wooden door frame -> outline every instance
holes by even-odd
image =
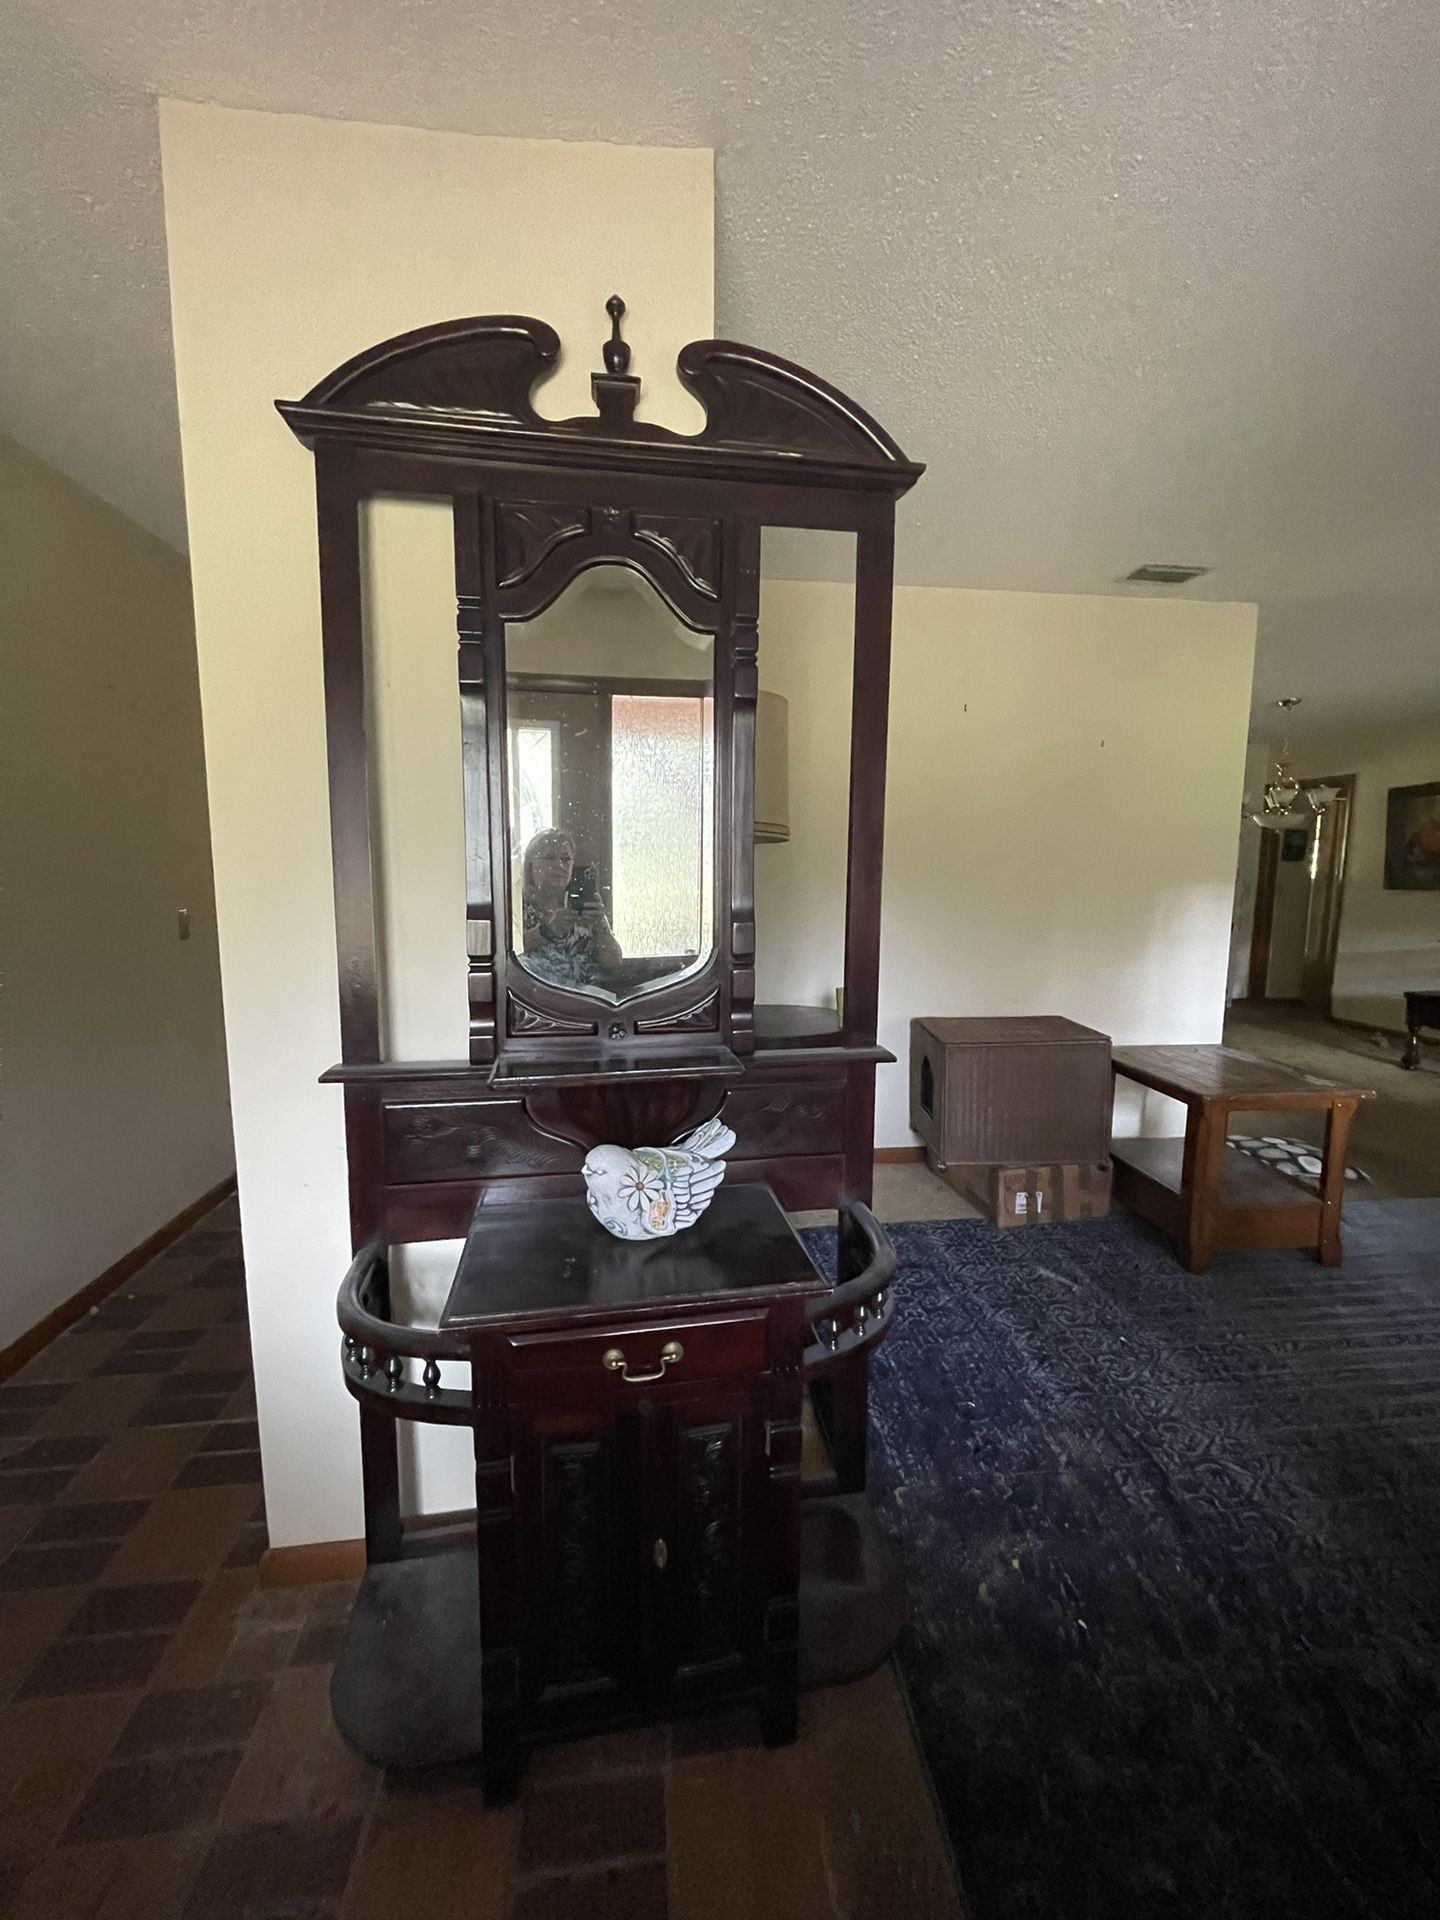
[[[1353,814],[1357,777],[1354,773],[1302,781],[1302,787],[1327,786],[1336,789],[1333,815],[1335,826],[1324,871],[1316,876],[1322,887],[1322,920],[1314,968],[1318,981],[1317,1008],[1327,1019],[1332,1013],[1334,980],[1345,885],[1349,833]],[[1311,969],[1308,948],[1302,963],[1302,997],[1309,1006],[1306,990]]]
[[[1325,891],[1325,921],[1320,957],[1323,982],[1323,1011],[1328,1018],[1333,1000],[1333,982],[1344,892],[1350,821],[1353,811],[1357,777],[1353,773],[1336,776],[1309,776],[1298,783],[1302,790],[1319,787],[1335,788],[1338,825],[1322,881]],[[1280,831],[1261,829],[1246,997],[1250,1001],[1266,1001],[1273,929],[1275,884],[1279,869]]]

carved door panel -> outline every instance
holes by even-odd
[[[633,1417],[607,1410],[549,1413],[535,1411],[518,1414],[514,1458],[518,1515],[517,1616],[520,1626],[520,1689],[527,1715],[541,1725],[581,1722],[640,1705],[645,1695],[640,1618],[642,1598],[639,1559],[640,1430]]]
[[[749,1395],[732,1390],[668,1397],[656,1408],[648,1441],[646,1518],[655,1528],[649,1558],[654,1628],[650,1648],[650,1685],[656,1705],[724,1689],[728,1679],[739,1682],[759,1653],[764,1603],[756,1582],[761,1560],[756,1532],[763,1512],[764,1462],[758,1455],[762,1422]]]

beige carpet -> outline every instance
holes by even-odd
[[[873,1212],[881,1222],[891,1223],[983,1217],[978,1209],[956,1193],[922,1163],[880,1164],[875,1167]],[[834,1210],[791,1214],[790,1219],[796,1226],[834,1226]]]
[[[1418,1070],[1406,1073],[1397,1066],[1402,1043],[1391,1035],[1375,1035],[1336,1025],[1306,1010],[1287,1005],[1248,1003],[1232,1008],[1225,1027],[1226,1044],[1314,1075],[1371,1086],[1377,1096],[1362,1105],[1352,1131],[1350,1161],[1371,1177],[1369,1185],[1351,1185],[1346,1205],[1365,1199],[1440,1197],[1440,1059],[1430,1049]],[[1324,1125],[1315,1115],[1237,1116],[1230,1129],[1234,1133],[1277,1133],[1318,1142]]]

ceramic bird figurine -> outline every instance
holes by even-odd
[[[733,1130],[713,1119],[670,1147],[641,1147],[632,1150],[613,1145],[596,1146],[582,1163],[589,1207],[602,1226],[619,1239],[634,1240],[668,1237],[694,1224],[707,1208],[725,1173],[723,1156],[737,1143]]]

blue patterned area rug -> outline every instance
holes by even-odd
[[[974,1920],[1319,1920],[1440,1915],[1440,1201],[1357,1203],[1347,1213],[1345,1267],[1329,1272],[1303,1254],[1221,1255],[1205,1277],[1186,1276],[1158,1236],[1130,1217],[1010,1233],[969,1221],[895,1227],[902,1283],[894,1329],[874,1360],[871,1494],[906,1568],[911,1619],[898,1653]],[[823,1261],[834,1235],[806,1234]]]

